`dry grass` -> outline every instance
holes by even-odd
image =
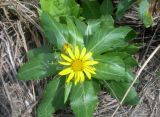
[[[46,83],[45,80],[43,82],[37,81],[27,82],[19,81],[16,76],[18,68],[27,60],[26,55],[27,51],[32,48],[39,47],[44,40],[43,32],[38,22],[37,14],[38,0],[31,0],[26,2],[20,1],[7,0],[5,1],[0,1],[0,117],[34,117],[36,112],[36,106],[40,99],[42,94],[43,85]],[[149,63],[144,68],[139,77],[140,81],[136,88],[139,93],[140,102],[136,107],[130,106],[120,106],[120,109],[116,112],[115,117],[159,117],[160,111],[160,82],[157,78],[157,72],[160,66],[160,49],[149,61]],[[139,34],[135,41],[135,42],[142,43],[142,48],[136,56],[136,57],[139,62],[139,67],[134,72],[138,73],[141,67],[146,61],[153,51],[160,43],[160,27],[159,16],[154,14],[155,23],[153,28],[145,29],[137,18],[137,14],[134,9],[136,9],[136,5],[135,8],[126,14],[124,19],[120,22],[117,22],[117,24],[122,25],[129,25],[135,29]],[[110,117],[119,105],[119,103],[105,92],[101,92],[99,95],[100,102],[98,107],[94,114],[97,117]],[[73,116],[68,108],[55,115],[61,117],[67,116],[69,117]]]

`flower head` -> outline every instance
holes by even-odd
[[[87,48],[83,48],[81,52],[80,51],[79,47],[77,45],[73,50],[71,47],[67,47],[66,52],[67,50],[67,54],[61,54],[61,56],[64,61],[59,61],[59,64],[63,65],[64,66],[65,66],[63,70],[59,72],[59,75],[67,75],[67,79],[66,81],[67,83],[71,81],[72,79],[76,85],[79,82],[83,82],[85,80],[85,76],[87,76],[89,80],[90,78],[91,80],[91,74],[96,74],[96,69],[92,66],[94,65],[98,63],[98,62],[93,60],[92,58],[92,54],[91,52],[87,52],[86,49]]]

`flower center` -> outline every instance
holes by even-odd
[[[83,69],[83,64],[82,60],[76,59],[78,60],[74,60],[72,63],[72,65],[71,65],[73,70],[76,71],[82,71]]]

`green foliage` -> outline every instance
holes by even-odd
[[[96,75],[92,77],[98,78],[96,79],[108,80],[123,81],[127,81],[129,82],[133,80],[134,79],[130,76],[128,74],[125,67],[125,62],[124,64],[123,59],[120,58],[119,55],[115,55],[117,56],[110,54],[110,55],[108,54],[106,55],[102,55],[96,58],[96,60],[100,62],[100,63],[95,66],[96,70]]]
[[[153,20],[152,16],[150,12],[151,1],[149,0],[141,0],[137,1],[137,2],[139,6],[139,11],[138,9],[139,15],[139,17],[145,26],[147,28],[151,26],[152,26],[153,22]],[[123,17],[126,11],[130,8],[131,8],[131,7],[135,2],[136,4],[136,0],[120,0],[120,2],[118,4],[116,12],[116,18],[119,20]]]
[[[58,109],[62,107],[63,107],[64,103],[63,101],[64,89],[63,85],[64,83],[63,79],[55,78],[53,80],[48,83],[44,90],[44,95],[42,100],[41,100],[37,110],[38,116],[39,117],[51,117],[52,113],[53,113]]]
[[[30,50],[27,54],[27,56],[30,60],[31,59],[39,55],[39,54],[52,53],[52,51],[50,47],[48,46],[41,46],[41,47]]]
[[[92,39],[88,41],[88,44],[87,42],[86,46],[89,51],[93,51],[95,55],[96,54],[101,54],[106,51],[111,50],[118,47],[122,47],[126,45],[125,38],[130,31],[131,31],[133,30],[129,27],[118,27],[120,28],[109,29],[111,28],[98,29],[100,30],[95,33],[94,34]]]
[[[111,0],[105,0],[101,1],[95,0],[83,0],[79,1],[80,5],[74,0],[40,0],[41,9],[39,13],[40,21],[44,31],[44,33],[48,41],[47,41],[46,45],[36,49],[30,50],[27,54],[29,61],[20,68],[18,75],[19,79],[24,80],[39,80],[46,77],[52,77],[57,76],[49,82],[44,89],[44,93],[43,97],[38,106],[38,117],[50,117],[53,113],[62,108],[65,107],[65,103],[70,104],[71,108],[76,116],[77,117],[92,117],[98,102],[97,95],[101,88],[101,82],[103,82],[103,86],[107,87],[113,97],[121,100],[134,78],[134,74],[132,72],[132,68],[138,65],[136,61],[133,56],[139,49],[135,44],[131,44],[132,39],[136,38],[136,32],[131,28],[127,26],[115,27],[114,24],[114,20],[111,15],[114,15],[114,8]],[[92,76],[92,80],[87,80],[87,79],[83,82],[76,85],[71,82],[67,84],[65,81],[67,79],[64,77],[60,77],[57,73],[63,69],[58,63],[61,59],[59,55],[62,53],[65,53],[64,45],[75,47],[77,44],[82,50],[82,47],[86,47],[88,52],[93,52],[93,59],[99,62],[98,64],[93,66],[96,70],[96,74]],[[121,0],[118,5],[116,16],[118,19],[122,17],[125,11],[132,5],[133,1],[131,0]],[[136,92],[134,88],[132,88],[124,102],[126,104],[136,104],[138,101],[138,97]],[[143,7],[144,1],[139,4]],[[147,13],[143,11],[140,14]],[[144,20],[146,17],[142,15]],[[148,7],[143,10],[145,10],[149,7]],[[80,9],[82,10],[80,13]]]
[[[89,0],[81,0],[82,8],[83,8],[82,15],[83,16],[88,19],[95,19],[100,17],[101,16],[100,11],[100,5],[97,0],[91,0],[93,1]]]
[[[126,9],[127,11],[135,1],[136,0],[120,0],[120,2],[118,4],[116,13],[116,17],[117,19],[121,19],[125,13]]]
[[[95,90],[93,86],[93,82],[91,81],[86,81],[82,84],[79,84],[75,86],[75,85],[73,86],[70,98],[71,103],[71,107],[76,116],[77,117],[92,117],[97,104],[98,103],[97,92],[95,92]]]
[[[65,103],[68,99],[70,92],[72,88],[73,83],[72,82],[70,83],[65,83],[65,94],[64,101]]]
[[[58,23],[56,20],[51,18],[46,12],[42,12],[40,16],[41,22],[46,36],[49,42],[55,46],[59,49],[61,49],[66,42],[67,44],[67,40],[65,36],[64,35],[64,30],[65,30],[62,24]]]
[[[84,45],[83,36],[77,28],[76,25],[71,18],[66,18],[67,26],[68,33],[69,37],[69,43],[73,45],[74,46],[78,45],[79,46],[83,46]]]
[[[120,99],[118,100],[121,101],[123,97],[130,85],[130,83],[122,82],[111,81],[106,83],[105,81],[106,85],[110,91],[113,97]],[[139,99],[137,95],[137,91],[136,93],[135,88],[132,87],[132,88],[128,94],[124,101],[125,105],[126,103],[129,104],[134,105],[138,103]]]
[[[112,0],[103,0],[103,1],[100,7],[101,14],[106,15],[112,15],[113,13],[113,9],[114,11],[113,7]]]
[[[41,8],[41,10],[46,12],[51,15],[51,16],[57,20],[59,20],[59,17],[62,16],[78,16],[80,11],[79,10],[79,5],[74,1],[76,0],[40,0]]]
[[[151,14],[149,10],[150,2],[147,0],[140,0],[139,7],[139,13],[140,19],[141,19],[145,26],[145,27],[149,28],[148,27],[152,26],[153,22],[153,19]]]
[[[32,79],[36,80],[41,79],[45,77],[53,75],[55,72],[56,74],[56,71],[57,63],[55,63],[51,64],[51,60],[52,62],[55,58],[54,59],[54,54],[50,53],[46,54],[40,54],[37,56],[31,59],[30,60],[30,61],[23,65],[19,70],[18,74],[18,78],[22,80],[34,80]]]

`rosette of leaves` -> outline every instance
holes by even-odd
[[[108,92],[114,97],[118,100],[121,100],[134,78],[134,74],[132,72],[133,67],[137,66],[137,62],[135,60],[132,55],[138,50],[138,47],[129,43],[137,35],[131,28],[127,26],[119,27],[115,27],[113,19],[110,15],[104,15],[97,19],[81,20],[86,18],[81,18],[80,5],[73,0],[41,0],[41,10],[39,11],[41,24],[43,28],[48,43],[42,47],[30,50],[27,54],[29,61],[22,66],[19,70],[18,75],[19,79],[28,81],[29,80],[39,80],[50,77],[51,79],[45,87],[43,96],[41,100],[38,105],[37,113],[38,117],[49,117],[55,112],[60,109],[62,109],[66,106],[70,105],[72,110],[76,117],[92,117],[95,109],[98,104],[98,99],[97,95],[99,92],[101,87],[105,87]],[[96,74],[92,75],[92,79],[90,80],[86,78],[84,82],[75,85],[71,80],[70,84],[65,82],[67,76],[61,76],[57,74],[61,71],[61,67],[58,62],[60,58],[60,54],[64,52],[64,46],[66,43],[75,47],[77,45],[80,47],[85,47],[87,50],[92,52],[94,60],[100,62],[93,67],[96,69]],[[136,91],[133,86],[128,95],[124,101],[124,104],[137,104],[138,98]],[[62,11],[57,10],[62,8]]]

